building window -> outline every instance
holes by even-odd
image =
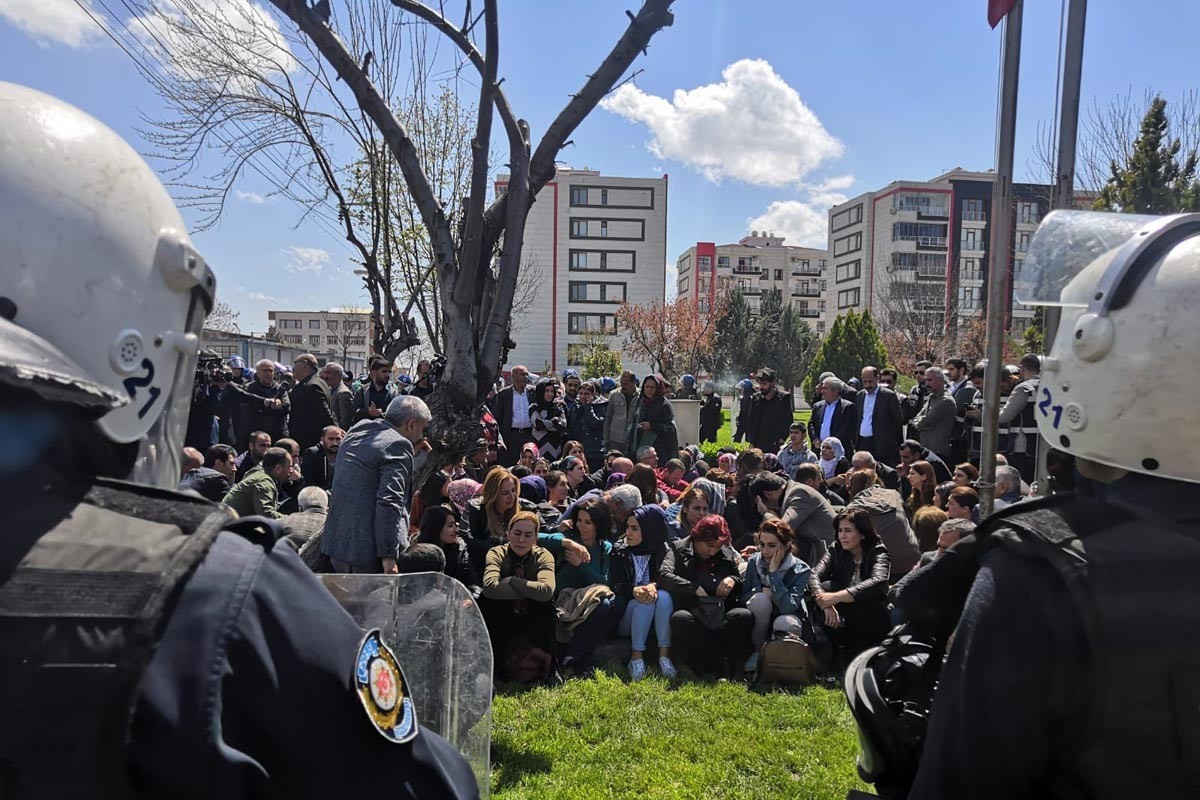
[[[711,256],[697,256],[697,264],[698,270],[709,270],[711,267]]]
[[[947,242],[947,225],[936,223],[904,222],[893,223],[893,241],[915,241],[919,247],[945,247]]]
[[[339,326],[338,320],[327,320],[327,329],[334,331],[338,330]]]
[[[823,335],[826,329],[825,322],[823,321],[818,321],[816,328],[818,335]]]
[[[717,262],[718,268],[730,268],[730,258],[727,256],[719,256]]]
[[[571,238],[580,239],[608,239],[624,241],[645,241],[645,220],[641,219],[617,218],[606,219],[588,218],[571,218],[569,230]]]
[[[574,271],[600,271],[623,272],[635,272],[636,255],[635,251],[608,251],[570,250],[569,255],[569,270]]]
[[[963,220],[968,221],[986,221],[986,214],[984,208],[984,201],[981,199],[964,199]]]
[[[837,265],[835,272],[835,279],[838,284],[846,281],[861,278],[861,260],[855,260],[847,263]]]
[[[1020,231],[1017,235],[1016,248],[1017,252],[1024,253],[1028,251],[1028,249],[1031,237],[1031,232],[1027,231]]]
[[[570,281],[569,286],[569,301],[576,302],[620,303],[625,300],[626,283],[593,283]],[[685,277],[680,279],[681,291],[685,291],[689,279]]]
[[[690,278],[686,277],[681,277],[678,282],[677,287],[677,294],[680,296],[685,296],[688,292],[690,284]],[[576,298],[572,296],[571,300],[576,300]],[[572,284],[572,289],[573,289],[576,284]]]
[[[605,220],[600,222],[600,234],[601,238],[608,238],[608,222]]]
[[[1018,202],[1017,207],[1017,222],[1025,224],[1037,224],[1040,220],[1037,202]]]
[[[350,337],[347,342],[348,345],[353,346],[364,346],[366,343],[366,338],[361,336],[357,337]]]
[[[611,314],[598,314],[568,313],[568,333],[578,334],[590,331],[598,331],[614,335],[617,331],[615,316]]]
[[[783,269],[774,269],[774,281],[783,281]]]
[[[860,288],[852,288],[844,290],[838,292],[838,308],[843,309],[855,307],[859,305],[860,299]]]
[[[608,189],[601,189],[601,200],[600,204],[603,206],[608,206]]]
[[[282,337],[283,341],[290,344],[296,344],[298,345],[303,343],[303,337],[298,335],[287,335]]]
[[[923,215],[943,217],[948,216],[948,205],[944,196],[935,196],[925,193],[907,195],[899,195],[893,201],[892,210],[897,211],[914,211]]]
[[[571,187],[570,201],[571,205],[588,205],[588,191],[586,187],[577,187]]]
[[[308,326],[310,330],[320,330],[322,327],[322,321],[319,319],[311,319]]]
[[[280,329],[302,329],[302,321],[298,319],[284,319],[280,321]]]
[[[973,311],[982,309],[982,295],[983,291],[982,287],[959,287],[959,304],[960,310]]]
[[[833,247],[833,254],[835,257],[862,249],[862,235],[860,231],[841,238],[834,240]]]
[[[308,337],[309,345],[313,347],[320,347],[321,345],[322,337],[319,335],[311,335]]]
[[[839,212],[831,217],[830,224],[831,231],[837,231],[848,226],[861,223],[862,219],[862,204],[860,203],[852,207]]]

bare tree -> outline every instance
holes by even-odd
[[[877,297],[881,325],[888,350],[894,359],[910,358],[914,361],[941,359],[947,346],[947,317],[956,314],[955,302],[951,302],[948,310],[946,300],[946,267],[944,254],[915,253],[915,260],[927,255],[931,257],[911,264],[889,265],[889,278],[880,288]]]
[[[368,309],[360,309],[347,304],[341,307],[320,311],[320,317],[325,329],[323,333],[334,342],[332,352],[344,366],[347,361],[351,347],[363,347],[367,333],[364,326],[360,327],[358,323],[366,321],[356,317],[369,315]]]
[[[240,313],[233,310],[228,303],[218,301],[206,319],[205,327],[211,330],[227,333],[240,333],[239,319]]]

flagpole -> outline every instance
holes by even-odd
[[[981,512],[984,517],[992,512],[994,502],[1001,372],[1003,364],[1003,349],[1012,231],[1012,186],[1023,5],[1023,0],[1016,0],[1005,19],[1000,94],[1000,111],[997,126],[995,179],[992,192],[987,292],[987,367],[985,371],[985,395],[983,411],[983,437],[980,468]]]

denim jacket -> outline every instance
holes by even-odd
[[[777,612],[781,614],[801,614],[803,597],[808,589],[811,570],[804,561],[791,556],[792,564],[788,567],[769,574],[769,579],[773,603]],[[760,567],[762,555],[757,553],[750,557],[747,563],[741,601],[744,605],[755,594],[762,592],[764,588]]]

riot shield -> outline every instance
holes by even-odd
[[[483,798],[489,794],[492,675],[492,654],[487,629],[476,602],[461,583],[439,572],[399,575],[322,574],[318,576],[329,592],[365,631],[377,627],[395,655],[409,685],[420,726],[438,733],[459,749],[471,764]]]

